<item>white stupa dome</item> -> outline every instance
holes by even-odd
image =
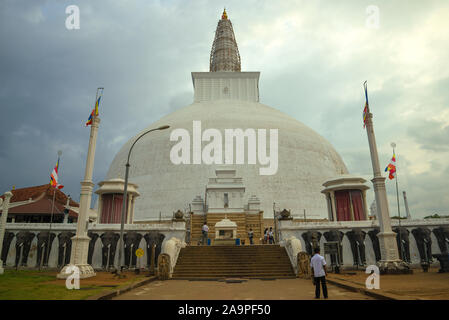
[[[170,151],[178,142],[170,140],[170,133],[174,130],[180,128],[188,130],[192,139],[193,134],[192,129],[193,121],[201,121],[202,131],[212,128],[221,131],[224,140],[224,129],[244,129],[278,129],[278,171],[272,175],[259,175],[259,168],[264,166],[258,164],[248,164],[245,153],[245,164],[234,164],[237,176],[242,177],[245,188],[245,204],[252,194],[260,199],[260,210],[264,211],[264,217],[273,217],[273,201],[278,209],[289,209],[293,215],[302,215],[305,209],[308,218],[323,218],[328,216],[326,200],[321,192],[323,183],[331,178],[348,172],[341,158],[329,142],[313,130],[291,117],[273,108],[259,103],[258,82],[259,72],[237,72],[240,62],[236,42],[229,42],[229,35],[234,34],[229,20],[223,18],[219,23],[211,55],[211,71],[217,68],[216,64],[220,63],[220,70],[216,72],[192,73],[194,85],[194,103],[169,114],[151,125],[126,143],[114,158],[107,174],[107,179],[124,178],[125,164],[131,145],[140,134],[150,129],[165,125],[171,126],[168,130],[152,132],[137,142],[133,149],[130,161],[129,181],[138,185],[141,196],[135,201],[134,221],[154,220],[159,218],[160,211],[163,217],[170,217],[174,211],[187,208],[194,198],[199,195],[205,199],[205,188],[209,178],[215,177],[215,170],[218,165],[198,164],[173,164],[170,159]],[[224,46],[232,46],[234,50],[220,51],[221,57],[213,52]],[[228,35],[224,43],[220,42],[220,34]],[[230,52],[231,57],[223,56],[223,52]],[[267,133],[267,146],[270,140]],[[203,142],[203,147],[209,143]]]

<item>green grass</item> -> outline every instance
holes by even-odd
[[[83,286],[83,280],[80,280],[80,290],[68,290],[65,285],[65,281],[58,281],[58,283],[54,283],[56,278],[54,274],[45,271],[25,270],[11,270],[6,269],[4,274],[0,276],[0,300],[81,300],[100,293],[119,288],[118,286],[115,288],[93,285]],[[119,286],[123,286],[131,283],[137,279],[131,279]]]

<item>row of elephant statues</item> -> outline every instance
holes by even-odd
[[[377,228],[366,232],[359,228],[355,228],[345,233],[338,230],[332,230],[322,233],[318,231],[308,231],[302,234],[306,247],[306,252],[311,256],[315,246],[319,246],[322,234],[327,242],[338,242],[340,247],[340,259],[339,264],[342,264],[343,248],[341,244],[344,236],[346,235],[350,243],[354,265],[366,265],[365,248],[364,241],[367,233],[370,238],[373,246],[376,262],[381,260],[381,255],[379,241],[377,234],[381,231]],[[431,233],[433,232],[438,242],[441,253],[448,252],[449,244],[449,225],[432,229],[425,227],[420,227],[416,228],[411,231],[415,239],[420,257],[421,263],[428,263],[432,262],[432,244]],[[410,248],[409,237],[410,231],[405,227],[397,227],[392,229],[396,234],[399,255],[402,260],[409,263],[411,262],[410,255]],[[337,264],[337,258],[335,255],[331,255],[331,264]]]
[[[57,265],[59,269],[65,265],[69,264],[72,244],[72,238],[75,234],[70,231],[64,231],[57,234],[47,231],[42,231],[38,233],[34,233],[29,231],[21,231],[17,233],[6,231],[5,233],[1,255],[1,259],[5,266],[10,247],[13,239],[16,238],[15,247],[15,267],[21,266],[28,267],[28,259],[32,242],[37,236],[37,254],[35,267],[48,267],[49,255],[55,238],[58,238],[57,257]],[[153,258],[154,265],[157,265],[157,258],[161,251],[162,243],[165,239],[165,235],[157,231],[152,231],[142,234],[134,231],[130,231],[123,234],[125,266],[135,267],[137,258],[134,252],[139,246],[143,237],[146,242],[146,260],[147,266],[150,266]],[[92,264],[93,257],[97,240],[100,239],[102,247],[102,269],[108,269],[114,266],[114,261],[120,236],[119,233],[108,231],[103,233],[89,232],[88,235],[90,238],[88,253],[88,264]]]

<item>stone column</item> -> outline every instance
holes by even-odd
[[[352,198],[350,190],[347,190],[348,194],[349,194],[350,204],[350,209],[351,221],[355,221],[354,209],[353,208]]]
[[[4,194],[5,196],[4,202],[1,198],[0,201],[0,205],[1,205],[3,201],[2,214],[0,220],[0,254],[1,254],[3,246],[3,242],[5,233],[8,214],[10,200],[13,195],[12,192],[8,191]],[[0,274],[1,276],[4,272],[3,266],[3,262],[1,259],[1,255],[0,257]]]
[[[79,210],[76,235],[72,239],[72,250],[71,254],[70,265],[64,267],[57,276],[57,278],[63,279],[67,278],[70,274],[66,272],[66,268],[71,265],[74,265],[78,267],[80,271],[80,279],[88,278],[96,275],[93,268],[87,263],[88,249],[90,238],[87,236],[89,219],[89,210],[91,206],[92,193],[94,185],[92,178],[95,156],[96,142],[100,118],[94,117],[91,129],[84,179],[81,183],[80,205]]]
[[[332,216],[334,217],[334,221],[337,221],[337,201],[335,199],[335,193],[336,192],[332,191],[330,193],[331,198],[332,210]]]
[[[409,221],[411,218],[411,216],[408,205],[408,201],[406,196],[406,192],[404,191],[403,190],[403,195],[406,212],[407,218]]]
[[[97,217],[97,223],[100,223],[102,213],[103,203],[103,194],[99,194],[98,199]]]
[[[373,115],[368,111],[366,122],[366,127],[370,151],[374,177],[371,181],[373,182],[377,209],[377,218],[379,222],[380,231],[377,235],[378,235],[381,254],[381,259],[378,263],[381,273],[401,273],[408,272],[409,268],[405,264],[399,257],[396,239],[396,234],[392,230],[385,184],[385,178],[381,174],[377,149],[372,119]]]
[[[362,195],[364,210],[365,216],[365,220],[368,220],[369,212],[368,213],[368,208],[366,200],[366,190],[362,190]]]
[[[331,194],[327,193],[325,195],[327,204],[328,212],[329,221],[333,221],[332,207],[330,195]]]

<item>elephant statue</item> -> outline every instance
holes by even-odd
[[[338,264],[342,264],[343,263],[342,259],[343,255],[343,248],[341,243],[344,236],[344,233],[340,231],[336,230],[331,230],[324,233],[324,236],[327,242],[337,242],[339,243],[340,251],[340,256],[338,260]],[[331,264],[336,266],[337,262],[337,256],[336,258],[334,254],[331,254]]]
[[[397,243],[400,259],[404,261],[405,262],[409,263],[411,262],[410,257],[410,252],[409,235],[410,231],[407,228],[403,227],[395,227],[397,228],[393,228],[393,231],[398,234],[397,235],[396,237]]]
[[[114,263],[114,262],[117,245],[120,235],[111,231],[110,231],[103,233],[100,237],[103,245],[102,250],[102,268],[104,269],[108,269],[115,264]]]
[[[99,235],[90,231],[88,232],[88,236],[91,240],[89,241],[88,254],[88,264],[91,265],[92,265],[92,261],[95,247],[96,242],[99,237]]]
[[[303,232],[302,237],[306,245],[306,252],[312,257],[313,253],[314,248],[319,247],[320,240],[322,235],[320,232],[316,231],[308,231],[304,233]]]
[[[140,242],[142,238],[142,235],[136,232],[132,231],[125,233],[124,236],[124,240],[125,262],[125,266],[131,267],[135,267],[136,265],[137,257],[135,254],[135,252],[139,247]]]
[[[424,227],[420,227],[415,229],[414,230],[413,228],[412,233],[416,241],[420,257],[421,263],[429,264],[432,263],[432,252],[431,248],[432,242],[431,237],[431,233],[430,229]]]
[[[449,250],[449,227],[447,226],[443,226],[438,228],[433,229],[433,233],[434,233],[437,239],[438,243],[441,253],[443,253],[447,254]]]
[[[21,262],[21,266],[27,266],[27,261],[31,245],[31,243],[35,236],[35,234],[27,231],[22,231],[16,234],[16,250],[15,267],[18,267],[19,263],[20,257],[22,257]]]
[[[381,255],[379,239],[378,239],[377,235],[380,231],[379,227],[374,229],[367,232],[371,240],[373,246],[373,250],[375,255],[375,258],[376,262],[377,262],[381,260]]]
[[[65,231],[58,234],[58,243],[59,241],[58,249],[58,268],[62,268],[65,265],[69,264],[70,262],[72,239],[71,239],[75,234],[69,231]]]
[[[6,266],[6,262],[10,246],[12,241],[14,237],[14,233],[13,232],[5,231],[3,243],[0,260],[2,260],[3,264],[3,266]]]
[[[144,238],[147,244],[147,263],[148,267],[151,267],[151,261],[153,261],[154,265],[157,266],[158,260],[157,260],[161,251],[163,239],[164,241],[165,237],[166,236],[157,231],[150,231],[144,235]],[[155,246],[155,254],[153,258],[152,254],[152,248],[154,244]]]
[[[353,258],[354,265],[361,266],[366,266],[365,247],[364,240],[365,242],[366,232],[358,228],[355,228],[350,231],[346,233],[346,235],[350,241]]]
[[[49,231],[41,231],[37,236],[37,251],[36,268],[37,268],[41,267],[41,261],[44,267],[48,267],[48,263],[49,257],[51,251],[53,240],[54,240],[56,236],[54,233],[50,233]],[[42,256],[43,253],[43,258]]]

